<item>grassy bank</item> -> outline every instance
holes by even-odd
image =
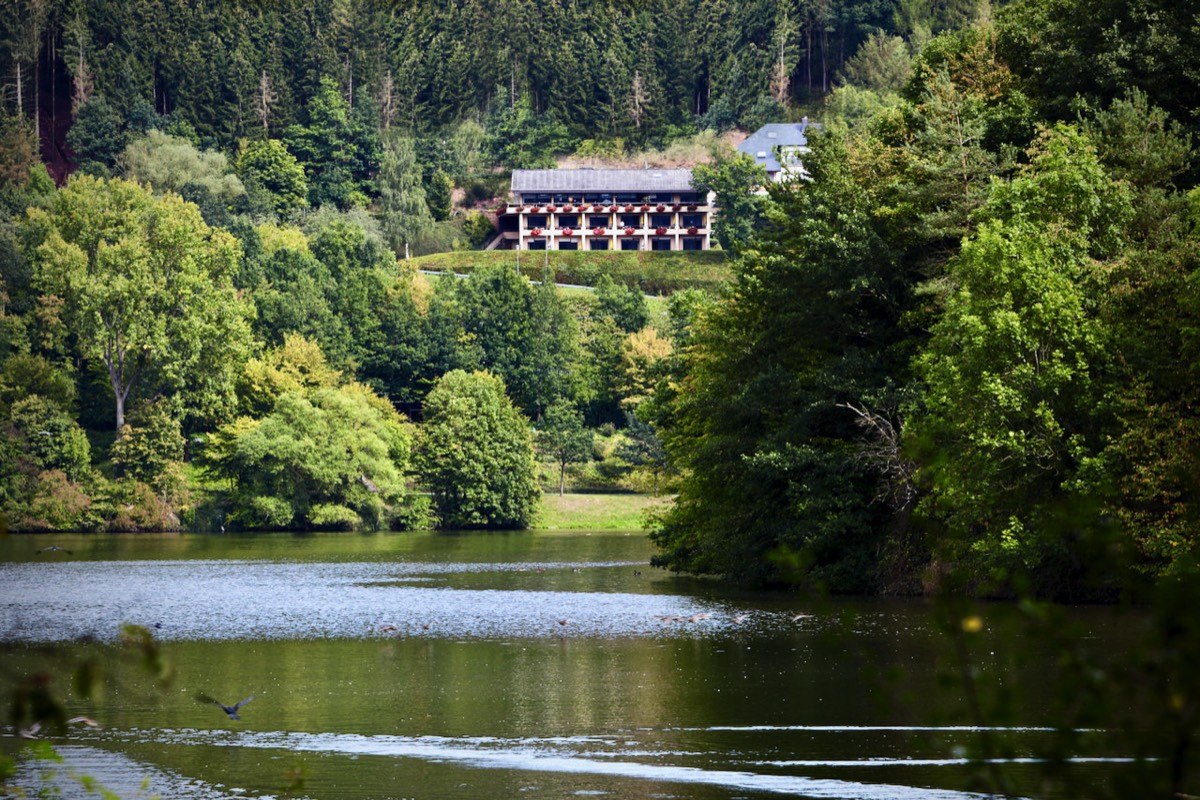
[[[460,251],[434,254],[415,258],[411,261],[418,269],[468,274],[477,269],[497,265],[516,266],[519,252],[521,272],[534,280],[542,280],[547,264],[557,283],[593,286],[601,275],[608,274],[617,282],[637,286],[648,294],[667,294],[685,288],[717,289],[731,279],[732,274],[722,251],[673,251],[665,252],[643,251],[630,252],[612,251]]]
[[[535,527],[547,529],[571,530],[588,529],[599,530],[640,529],[644,528],[644,513],[650,509],[663,507],[670,502],[670,497],[633,494],[567,494],[563,496],[548,493],[543,495],[540,518]]]

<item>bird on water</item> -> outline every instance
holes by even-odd
[[[195,696],[198,702],[217,705],[228,715],[230,719],[237,720],[241,719],[237,712],[243,706],[254,700],[256,696],[251,696],[231,706],[227,706],[214,698],[206,694],[200,693]]]

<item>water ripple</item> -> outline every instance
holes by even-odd
[[[727,609],[688,596],[544,589],[472,589],[431,586],[415,579],[448,574],[566,570],[573,572],[628,566],[625,562],[567,564],[305,563],[224,560],[218,561],[114,561],[0,565],[0,640],[38,642],[112,638],[123,622],[153,626],[159,638],[181,640],[350,638],[386,634],[460,638],[625,637],[703,635],[724,631],[734,624]],[[673,618],[700,617],[699,624],[681,625]]]

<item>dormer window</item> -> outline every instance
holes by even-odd
[[[777,138],[777,132],[773,131],[771,131],[767,133],[768,138],[774,139]]]

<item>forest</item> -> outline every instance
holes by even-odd
[[[1114,600],[1164,576],[1194,573],[1200,430],[1196,414],[1200,194],[1193,140],[1200,124],[1200,25],[1184,3],[1139,2],[866,0],[550,3],[166,3],[6,0],[0,50],[4,108],[0,197],[0,408],[4,421],[0,500],[12,529],[525,527],[538,492],[571,468],[612,489],[639,475],[676,498],[651,524],[659,566],[754,585],[810,586],[841,592],[919,594],[954,585],[976,594]],[[731,275],[721,290],[681,289],[651,305],[637,284],[601,276],[591,293],[570,294],[500,267],[481,267],[465,279],[421,275],[406,254],[477,248],[489,235],[488,205],[504,199],[507,170],[590,156],[623,160],[685,144],[700,152],[694,181],[718,196],[717,232]],[[807,116],[821,123],[804,161],[811,178],[750,192],[764,180],[723,134]],[[538,460],[559,465],[551,481],[538,474]]]

